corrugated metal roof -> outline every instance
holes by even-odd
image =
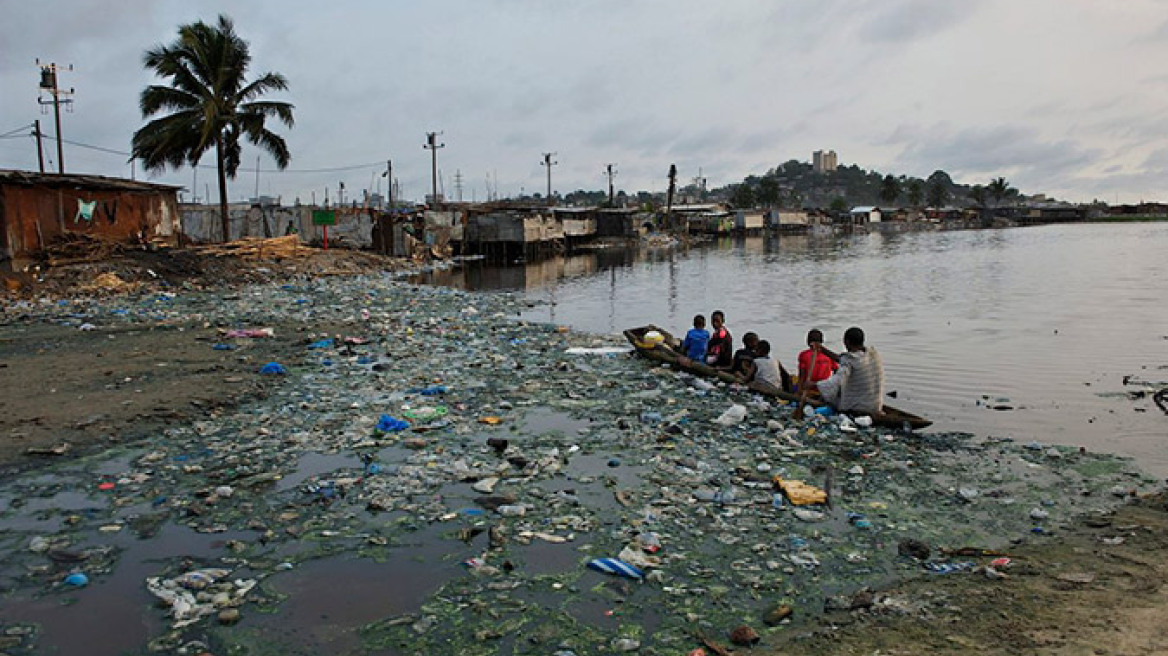
[[[94,175],[74,174],[53,174],[28,171],[0,169],[0,184],[27,186],[63,187],[87,189],[134,191],[174,191],[183,187],[168,185]]]

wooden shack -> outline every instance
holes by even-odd
[[[177,193],[178,187],[102,176],[71,174],[48,174],[16,170],[0,170],[0,260],[10,266],[15,261],[29,258],[57,238],[68,233],[76,233],[122,241],[138,243],[173,240],[177,235],[178,218]]]
[[[480,213],[472,213],[468,216],[465,234],[465,245],[468,252],[498,259],[512,259],[520,257],[531,259],[554,252],[563,252],[565,236],[562,222],[556,219],[545,207],[539,210],[527,209],[491,210]]]

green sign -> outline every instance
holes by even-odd
[[[327,226],[332,226],[336,225],[336,210],[314,210],[312,216],[312,222],[314,225]]]

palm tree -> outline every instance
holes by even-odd
[[[924,198],[924,183],[919,179],[914,179],[909,183],[908,192],[909,202],[912,207],[916,208],[920,206]]]
[[[284,139],[265,128],[265,120],[273,116],[290,128],[293,124],[293,105],[285,102],[255,100],[266,92],[287,90],[287,81],[281,74],[268,72],[249,82],[246,77],[251,59],[248,43],[236,34],[231,19],[221,14],[216,25],[209,25],[201,21],[179,27],[177,40],[168,45],[159,45],[144,53],[144,66],[169,81],[169,86],[151,84],[141,93],[140,106],[144,119],[167,110],[170,114],[150,121],[133,135],[132,156],[141,160],[148,171],[160,172],[169,167],[178,168],[185,164],[196,166],[204,154],[213,147],[216,153],[223,238],[226,242],[230,237],[227,203],[226,178],[234,178],[240,164],[241,136],[270,154],[280,170],[287,167],[291,157]]]
[[[1012,195],[1016,191],[1007,181],[1004,177],[999,177],[992,180],[986,188],[987,193],[995,199],[995,208],[1000,204],[1002,200]]]
[[[969,192],[969,197],[977,208],[983,208],[987,205],[988,193],[987,188],[981,185],[974,185]]]
[[[881,189],[879,193],[881,199],[890,205],[893,205],[902,193],[902,187],[899,180],[890,174],[883,178]]]

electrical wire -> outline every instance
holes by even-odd
[[[384,165],[383,160],[371,163],[311,169],[259,169],[259,173],[283,173],[312,174],[340,172],[380,167]],[[132,157],[131,153],[79,142],[67,139],[61,139],[65,143],[79,147],[121,156]],[[215,165],[198,164],[198,168],[209,170],[217,170]],[[240,167],[237,171],[252,173],[256,172],[255,168]]]
[[[22,134],[18,135],[16,133],[35,127],[35,124],[27,124],[14,129],[0,134],[0,138],[9,138],[10,135],[21,136],[26,136]]]

